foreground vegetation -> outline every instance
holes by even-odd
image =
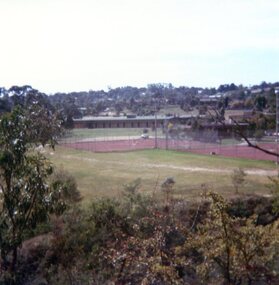
[[[62,216],[52,215],[48,223],[41,228],[41,234],[23,243],[16,277],[18,284],[29,284],[34,280],[40,284],[213,284],[278,284],[278,252],[279,246],[278,223],[278,214],[272,206],[273,200],[257,196],[239,197],[228,202],[219,195],[207,191],[206,186],[199,189],[203,196],[201,203],[192,203],[179,199],[174,199],[173,194],[176,182],[172,179],[167,179],[160,185],[163,201],[155,195],[140,195],[140,181],[138,180],[125,186],[120,199],[103,198],[95,200],[86,208],[81,208],[75,203]]]

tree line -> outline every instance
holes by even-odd
[[[49,94],[47,95],[42,93],[28,85],[22,86],[12,86],[10,89],[0,88],[0,113],[10,111],[16,105],[22,105],[26,103],[26,97],[30,93],[35,92],[40,93],[43,99],[48,105],[60,110],[67,124],[71,125],[72,118],[77,118],[86,115],[98,115],[108,108],[113,109],[116,114],[125,113],[133,113],[139,115],[152,115],[156,111],[168,105],[178,105],[183,111],[188,111],[194,108],[203,108],[200,99],[218,94],[218,99],[216,103],[217,108],[221,100],[226,100],[226,106],[232,109],[249,109],[262,110],[268,108],[269,112],[274,112],[275,100],[275,88],[279,88],[279,82],[273,83],[262,82],[261,84],[252,86],[248,88],[242,85],[237,86],[234,83],[221,85],[217,88],[186,87],[186,86],[175,87],[171,84],[150,84],[146,87],[139,88],[129,86],[114,88],[110,88],[106,91],[102,90],[96,91],[91,90],[87,91]]]

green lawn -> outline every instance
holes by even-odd
[[[96,153],[67,149],[58,146],[54,153],[49,153],[50,158],[56,167],[62,167],[73,175],[76,179],[80,190],[84,198],[85,203],[91,199],[96,197],[107,196],[119,196],[123,189],[123,185],[132,181],[138,178],[142,178],[142,184],[141,191],[151,193],[154,191],[160,192],[160,186],[167,177],[172,177],[176,180],[175,189],[175,194],[177,197],[198,198],[201,191],[201,185],[206,184],[209,189],[228,195],[233,195],[234,191],[231,181],[231,174],[234,168],[240,167],[247,171],[254,171],[254,173],[247,175],[246,184],[239,190],[244,193],[253,193],[270,194],[266,185],[269,181],[266,175],[256,172],[260,170],[274,171],[275,167],[274,163],[266,161],[257,161],[253,160],[225,158],[218,156],[209,156],[178,152],[174,151],[156,150],[149,150],[120,153]]]
[[[125,137],[132,136],[136,136],[140,137],[140,136],[143,132],[143,128],[100,128],[98,129],[74,129],[68,132],[65,137],[68,138],[82,138],[80,139],[89,138],[97,138],[108,137],[112,137],[127,136]],[[150,136],[154,135],[154,131],[148,128],[148,132]],[[162,134],[160,129],[158,129],[158,130],[158,135]]]

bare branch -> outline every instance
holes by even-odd
[[[241,128],[240,124],[235,120],[232,118],[231,118],[236,128],[233,130],[235,134],[236,134],[242,138],[244,139],[248,146],[256,149],[270,155],[277,157],[279,157],[279,155],[277,152],[271,151],[252,142],[251,141],[244,133]],[[209,112],[208,112],[212,118],[215,118],[220,123],[224,126],[226,126],[225,122],[221,118],[220,113],[216,110],[214,110],[214,111],[216,115],[215,117]]]

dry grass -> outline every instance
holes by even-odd
[[[62,167],[73,175],[76,179],[80,190],[84,198],[84,203],[96,197],[109,196],[115,197],[120,195],[124,184],[129,183],[138,178],[142,178],[142,184],[141,191],[149,193],[153,191],[160,191],[160,184],[168,177],[174,177],[176,182],[175,187],[175,195],[178,197],[197,198],[201,191],[201,185],[206,184],[209,189],[225,194],[227,196],[234,194],[233,186],[231,182],[231,174],[234,168],[240,167],[246,170],[258,170],[274,171],[275,166],[272,162],[216,157],[161,150],[150,150],[121,153],[95,153],[58,147],[54,153],[48,153],[49,156],[56,167]],[[270,180],[264,175],[257,173],[247,175],[247,182],[239,191],[243,193],[269,193],[266,184]]]

